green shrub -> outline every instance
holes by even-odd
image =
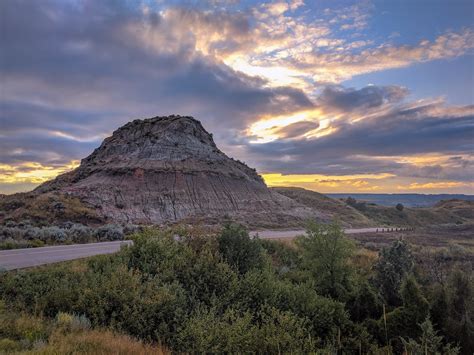
[[[233,224],[227,224],[222,231],[218,238],[218,244],[219,250],[225,261],[238,270],[239,274],[244,274],[252,269],[262,267],[265,262],[265,259],[263,254],[264,250],[258,240],[250,238],[248,232],[241,226]]]
[[[420,324],[420,328],[422,332],[417,342],[411,338],[408,340],[402,339],[403,344],[408,354],[419,355],[431,354],[434,355],[457,355],[460,351],[460,347],[455,347],[451,344],[443,345],[443,336],[439,336],[437,331],[433,327],[431,322],[428,317],[424,322]]]
[[[0,339],[0,352],[4,352],[6,353],[10,352],[14,352],[22,350],[22,346],[21,343],[7,338],[2,338],[4,339]]]
[[[91,327],[91,323],[89,319],[84,315],[72,315],[68,313],[59,312],[56,317],[56,325],[60,328],[66,331],[72,331],[70,332],[89,330]]]
[[[378,288],[385,300],[386,304],[393,306],[397,306],[400,305],[401,301],[399,290],[403,280],[412,269],[414,264],[413,257],[407,243],[402,240],[397,240],[388,248],[383,248],[379,254],[379,258],[374,267],[375,274],[373,279],[374,283]]]
[[[443,336],[444,341],[461,344],[463,354],[472,353],[473,325],[473,281],[469,270],[452,272],[446,287],[435,287],[420,267],[416,269],[422,288],[411,274],[414,260],[406,243],[398,241],[382,252],[372,271],[372,263],[353,257],[354,244],[346,238],[338,225],[313,225],[309,227],[306,235],[298,239],[294,245],[250,238],[242,226],[228,225],[218,236],[208,236],[204,230],[186,228],[146,229],[134,235],[134,245],[123,249],[118,254],[98,256],[84,261],[54,265],[28,270],[0,273],[0,306],[0,338],[5,349],[32,350],[36,345],[51,349],[64,337],[79,349],[92,350],[102,334],[89,328],[100,327],[127,334],[143,341],[161,344],[180,352],[315,353],[402,353],[404,345],[400,337],[405,338],[407,347],[422,343],[429,333],[432,339]],[[85,230],[66,222],[61,228],[83,241]],[[433,321],[432,331],[419,327],[429,315]],[[95,338],[81,349],[81,339]],[[382,309],[384,300],[386,305],[386,329]],[[429,294],[430,306],[424,296]],[[34,318],[32,314],[46,318]]]
[[[352,271],[349,261],[354,249],[354,243],[345,236],[344,232],[339,224],[335,223],[328,225],[314,223],[310,223],[308,227],[305,235],[297,238],[296,242],[301,250],[303,267],[310,271],[317,285],[318,291],[323,295],[342,300],[346,299],[352,286],[351,283]]]

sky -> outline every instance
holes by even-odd
[[[322,192],[399,193],[474,193],[474,3],[470,0],[406,0],[380,1],[296,0],[261,1],[215,0],[202,1],[118,0],[1,0],[0,5],[0,194],[31,190],[39,184],[73,168],[117,128],[130,120],[172,114],[190,115],[200,120],[226,154],[254,166],[270,186],[298,186]]]

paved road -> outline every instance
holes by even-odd
[[[262,239],[290,239],[295,237],[299,235],[303,235],[305,232],[305,230],[276,231],[275,231],[266,230],[264,231],[256,231],[250,232],[251,237],[258,235]],[[375,228],[368,228],[346,229],[344,230],[346,234],[372,233],[381,232],[386,232],[400,230],[403,228],[391,228],[381,227]],[[403,230],[407,230],[404,227]]]
[[[121,244],[131,244],[131,241],[115,241],[111,242],[106,242],[86,244],[81,244],[32,248],[8,250],[0,251],[0,268],[10,270],[35,266],[63,261],[78,259],[96,255],[114,253],[120,250]]]
[[[0,251],[0,268],[10,270],[24,268],[63,261],[78,259],[96,255],[114,253],[120,250],[121,245],[126,244],[130,245],[133,241],[115,241],[111,242],[107,242],[46,247],[21,249],[7,250]],[[305,233],[305,230],[278,231],[267,231],[250,232],[251,237],[258,234],[261,239],[290,239]],[[348,229],[344,230],[348,234],[365,233],[386,232],[387,228],[370,228]]]

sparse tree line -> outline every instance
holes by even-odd
[[[40,316],[57,322],[60,316],[78,327],[109,328],[153,344],[159,344],[178,352],[186,352],[362,354],[472,354],[474,350],[474,293],[471,266],[445,265],[445,275],[439,279],[424,271],[430,266],[420,265],[405,241],[396,241],[377,256],[359,248],[346,237],[339,226],[311,224],[305,235],[300,237],[292,244],[250,238],[246,230],[237,225],[227,225],[218,236],[211,236],[196,229],[145,230],[133,236],[134,245],[123,249],[119,254],[95,257],[76,266],[60,265],[34,270],[0,274],[0,296],[10,312]],[[9,344],[24,341],[24,349],[32,349],[39,340],[48,343],[48,335],[30,336],[26,342],[24,334],[10,331],[8,326],[0,326],[0,338],[9,338]],[[65,314],[80,318],[70,319]]]

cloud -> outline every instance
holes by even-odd
[[[446,32],[432,41],[428,40],[422,40],[416,45],[410,46],[406,45],[398,46],[386,43],[373,48],[367,48],[354,53],[351,44],[341,47],[340,51],[326,52],[321,52],[315,49],[295,54],[291,59],[287,58],[286,65],[295,70],[299,70],[311,73],[314,82],[331,83],[339,83],[355,76],[390,69],[407,67],[413,64],[448,58],[454,58],[465,54],[474,47],[474,32],[470,29],[465,29],[460,32]],[[277,60],[275,64],[282,64]]]
[[[366,1],[347,8],[310,12],[302,0],[268,2],[249,6],[233,1],[207,1],[194,4],[176,1],[171,5],[160,2],[74,1],[45,0],[36,2],[5,0],[0,2],[2,17],[0,67],[2,86],[0,101],[0,160],[5,175],[26,186],[67,168],[71,162],[84,157],[117,127],[132,119],[176,113],[194,115],[213,132],[219,146],[225,151],[266,172],[322,174],[319,185],[342,184],[330,176],[385,173],[414,178],[428,178],[446,181],[464,181],[473,176],[473,106],[448,106],[440,99],[408,102],[408,89],[398,86],[371,86],[355,89],[342,86],[342,81],[357,75],[440,59],[460,56],[474,48],[474,32],[470,29],[444,32],[432,39],[424,39],[413,45],[393,45],[360,34],[370,25],[372,5]],[[346,188],[376,189],[379,184],[362,177],[345,181]],[[414,156],[431,157],[435,155],[436,159],[419,163],[413,160]],[[37,181],[21,174],[29,168]],[[12,182],[0,182],[0,190]]]
[[[118,126],[132,119],[172,113],[191,114],[202,119],[205,125],[212,125],[224,138],[229,129],[239,130],[244,128],[257,112],[272,114],[312,107],[313,103],[302,90],[291,87],[265,87],[264,80],[239,73],[209,55],[219,47],[215,40],[212,49],[205,41],[206,35],[224,30],[219,24],[227,23],[227,31],[235,35],[239,30],[245,35],[245,20],[238,16],[229,17],[222,13],[218,20],[202,11],[173,8],[162,11],[147,11],[119,2],[97,2],[81,1],[74,3],[50,1],[35,2],[6,0],[0,4],[3,14],[1,44],[2,48],[0,72],[2,79],[2,89],[0,118],[2,133],[0,162],[6,163],[31,161],[46,164],[60,161],[65,163],[85,156]],[[188,21],[196,22],[195,32],[202,25],[202,33],[193,33]]]
[[[270,186],[276,187],[295,186],[324,192],[345,191],[357,191],[361,192],[376,191],[380,189],[376,182],[391,178],[395,175],[386,173],[370,174],[341,175],[303,174],[289,174],[273,173],[271,174],[263,174],[262,176],[267,184]]]
[[[420,190],[441,189],[449,189],[459,187],[474,187],[473,183],[458,182],[452,181],[442,181],[440,182],[418,183],[413,183],[404,186],[402,185],[396,186],[400,190]]]
[[[16,165],[0,164],[0,184],[25,183],[36,184],[41,183],[54,178],[59,174],[72,170],[79,165],[79,161],[72,161],[71,163],[54,167],[52,166],[45,166],[39,163],[28,162]]]
[[[337,101],[331,105],[347,111],[338,119],[330,121],[331,134],[309,137],[302,132],[303,138],[287,139],[283,137],[266,143],[250,144],[248,154],[253,160],[258,162],[259,171],[289,173],[296,171],[302,173],[318,173],[335,175],[356,174],[381,171],[407,177],[430,177],[434,179],[448,178],[463,181],[473,181],[474,123],[474,106],[446,107],[442,100],[410,102],[402,102],[381,109],[372,95],[356,95],[357,99]],[[354,107],[373,107],[372,111],[354,112]],[[315,118],[316,121],[326,120],[324,113]],[[376,92],[383,91],[373,88]],[[279,130],[285,130],[283,125]]]
[[[346,112],[358,109],[368,109],[381,106],[384,104],[398,102],[407,96],[408,92],[406,88],[395,86],[369,86],[359,89],[329,86],[324,89],[318,100],[320,104],[326,108],[334,108],[338,110]]]
[[[299,137],[308,132],[316,129],[320,126],[318,122],[306,121],[299,121],[278,129],[275,133],[279,135],[279,137],[284,138],[294,138]]]

